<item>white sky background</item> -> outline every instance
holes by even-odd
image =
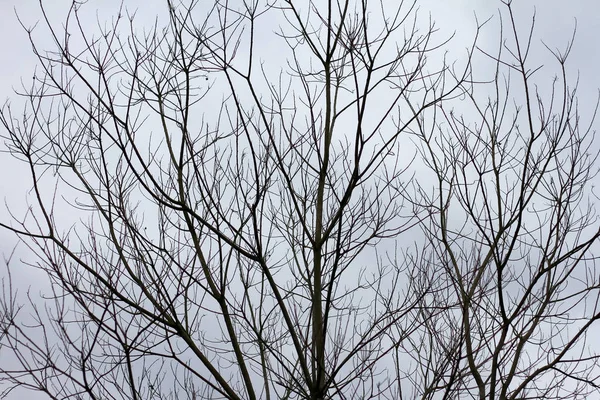
[[[600,31],[600,3],[596,0],[576,0],[567,2],[559,0],[518,0],[519,20],[523,25],[525,34],[531,20],[532,11],[536,8],[536,39],[541,39],[552,48],[563,49],[570,38],[577,19],[577,32],[575,44],[568,66],[573,78],[578,72],[580,77],[579,96],[582,116],[588,116],[600,86],[600,75],[597,70],[600,65],[600,43],[597,39]],[[20,101],[13,93],[13,89],[19,89],[23,80],[26,86],[30,84],[36,64],[26,33],[17,20],[15,9],[25,26],[32,26],[40,17],[38,0],[0,0],[0,54],[2,58],[0,65],[0,104],[10,99],[17,110],[21,106]],[[480,22],[497,12],[499,2],[492,0],[419,0],[423,12],[431,12],[433,19],[443,35],[455,33],[454,39],[446,47],[449,51],[449,58],[454,59],[465,55],[467,47],[471,45],[475,29],[475,12]],[[18,208],[23,205],[27,190],[31,188],[26,167],[5,154],[0,154],[0,198],[10,206]],[[125,0],[125,6],[131,9],[139,8],[135,14],[139,25],[151,24],[158,13],[164,15],[165,6],[162,0]],[[97,9],[101,20],[109,18],[118,11],[120,0],[91,0],[84,8],[91,17]],[[70,4],[68,0],[47,0],[43,3],[56,24],[60,24]],[[481,34],[479,43],[482,47],[494,49],[498,45],[496,25],[490,24]],[[547,51],[538,45],[535,62],[548,62],[552,74],[556,71]],[[0,230],[0,246],[5,250],[11,248],[12,234]],[[47,37],[35,35],[37,42],[43,50],[45,41],[50,48],[51,43]],[[266,54],[270,49],[268,43],[259,42],[261,53]],[[96,25],[96,19],[90,19],[90,25]],[[4,215],[5,210],[0,208],[0,216]]]
[[[577,34],[568,66],[572,77],[579,73],[580,81],[579,94],[581,113],[585,121],[594,105],[600,84],[600,8],[600,0],[514,0],[518,7],[518,21],[523,24],[523,33],[527,32],[535,6],[537,12],[535,41],[534,46],[541,51],[534,53],[534,62],[544,63],[552,60],[541,58],[549,55],[539,44],[540,38],[551,48],[563,49],[571,37],[577,19]],[[20,88],[21,78],[26,86],[30,84],[36,63],[26,34],[16,18],[15,9],[25,25],[32,26],[40,17],[38,0],[0,0],[0,104],[11,98],[16,110],[20,109],[22,101],[13,94],[13,88]],[[496,13],[501,4],[495,0],[420,0],[423,13],[431,11],[433,20],[444,35],[456,32],[454,40],[446,46],[450,53],[449,58],[454,59],[464,55],[467,47],[471,45],[475,29],[475,13],[481,22]],[[16,211],[23,211],[24,201],[31,186],[25,165],[14,160],[7,154],[0,152],[0,200]],[[139,24],[151,24],[157,14],[165,12],[165,2],[160,0],[125,0],[126,8],[133,9],[140,7],[136,19]],[[37,287],[44,287],[43,276],[28,268],[19,268],[18,260],[13,260],[13,272],[17,285]],[[91,0],[84,6],[92,17],[94,9],[99,9],[100,20],[107,19],[118,11],[120,0]],[[44,0],[45,6],[56,25],[60,24],[71,2],[67,0]],[[483,32],[480,39],[480,47],[495,49],[498,43],[497,25],[490,25]],[[16,242],[14,236],[9,232],[0,229],[0,253],[8,254]],[[32,399],[45,398],[15,390],[9,399]],[[9,219],[4,204],[0,204],[0,220],[5,222]],[[26,257],[25,247],[20,246],[15,257]],[[264,55],[270,50],[267,43],[258,42]],[[37,36],[38,42],[43,50],[44,37]],[[3,263],[0,263],[0,277],[4,276]],[[96,19],[90,19],[90,25],[96,25]],[[554,65],[549,64],[554,74]]]

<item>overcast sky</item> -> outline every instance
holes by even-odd
[[[580,102],[583,113],[592,104],[600,86],[600,43],[598,39],[600,31],[600,0],[514,0],[518,4],[519,20],[524,27],[530,25],[534,7],[537,11],[536,26],[536,40],[542,40],[551,48],[563,49],[570,38],[577,20],[577,34],[569,66],[571,74],[580,74]],[[13,95],[13,88],[19,88],[21,80],[30,84],[36,63],[26,33],[17,20],[15,9],[25,25],[32,26],[40,17],[38,0],[0,0],[0,52],[2,59],[0,63],[0,104],[12,98],[16,109],[20,109],[20,100]],[[422,0],[421,4],[424,11],[430,11],[440,30],[449,34],[456,32],[455,39],[446,47],[458,57],[462,50],[470,45],[475,31],[475,12],[481,22],[496,13],[500,3],[494,0]],[[6,153],[0,153],[0,198],[12,207],[23,205],[30,182],[24,166],[14,161]],[[125,5],[131,9],[141,7],[138,13],[139,23],[150,23],[158,13],[165,12],[165,2],[158,0],[125,0]],[[98,10],[101,19],[117,12],[120,0],[89,0],[85,7],[89,10]],[[45,6],[56,23],[60,23],[71,1],[65,0],[44,0]],[[483,32],[480,43],[485,47],[486,43],[493,47],[497,42],[497,31],[491,27]],[[8,252],[15,241],[10,233],[0,230],[0,251]],[[36,275],[23,269],[16,272],[17,281],[31,284]],[[0,220],[5,223],[9,218],[2,203],[0,207]],[[539,63],[544,62],[547,53],[538,52]],[[13,399],[26,398],[33,399],[39,397],[21,397],[16,391]],[[3,264],[0,264],[0,276],[4,276]],[[38,36],[42,49],[45,38]]]
[[[533,10],[537,11],[536,26],[536,39],[542,39],[549,47],[562,49],[570,38],[577,20],[577,37],[569,65],[571,72],[580,74],[581,87],[580,97],[585,100],[593,97],[600,86],[600,75],[597,70],[600,63],[600,43],[597,38],[600,27],[600,3],[596,0],[520,0],[517,7],[522,24],[530,24]],[[12,88],[19,88],[21,80],[30,84],[36,63],[26,33],[17,20],[15,9],[25,25],[32,26],[40,17],[38,0],[0,0],[0,52],[2,59],[0,66],[0,100],[3,104],[8,99],[15,99]],[[491,0],[420,0],[423,12],[430,11],[441,32],[456,33],[455,39],[446,47],[457,55],[472,42],[475,25],[475,12],[481,22],[497,12],[499,2]],[[19,178],[14,165],[6,155],[1,155],[0,164],[3,171],[12,171],[4,176],[0,190],[0,198],[11,198],[27,189],[28,181]],[[164,12],[164,2],[157,0],[125,0],[125,5],[132,10],[142,5],[136,16],[139,23],[150,23],[156,15]],[[101,19],[117,12],[120,0],[90,0],[86,6],[86,10],[98,10]],[[44,5],[56,23],[60,23],[67,10],[70,0],[45,0]],[[493,47],[497,42],[497,30],[491,26],[481,35],[480,44]],[[38,42],[42,44],[49,38],[37,35]],[[547,52],[540,50],[538,55],[548,56]]]

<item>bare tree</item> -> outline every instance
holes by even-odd
[[[393,9],[385,1],[271,2],[241,1],[168,5],[168,21],[142,33],[124,8],[108,27],[102,20],[91,34],[80,4],[75,1],[64,24],[56,28],[41,5],[44,27],[56,46],[51,52],[36,47],[35,31],[27,29],[40,66],[30,87],[24,88],[25,110],[16,112],[7,104],[0,114],[7,149],[28,166],[33,187],[27,211],[1,224],[21,237],[34,256],[31,264],[49,276],[52,292],[44,304],[30,296],[25,305],[9,277],[14,260],[8,260],[1,307],[0,355],[8,361],[0,367],[5,396],[18,386],[41,391],[51,398],[130,399],[188,399],[553,398],[582,398],[599,384],[596,351],[586,344],[586,334],[596,320],[599,282],[591,249],[599,234],[587,184],[595,175],[591,128],[581,127],[574,90],[567,85],[566,53],[554,52],[561,74],[548,97],[537,93],[536,71],[526,59],[533,39],[519,37],[509,1],[501,14],[508,17],[511,35],[503,35],[498,52],[471,47],[463,70],[444,60],[445,39],[437,35],[433,24],[424,27],[415,2],[402,2]],[[497,71],[488,83],[477,83],[476,54],[494,62]],[[272,20],[282,21],[279,33],[264,31]],[[413,173],[428,166],[432,180]],[[73,220],[56,216],[71,209]],[[423,232],[423,241],[409,244]]]
[[[597,173],[597,145],[592,128],[598,101],[587,121],[579,116],[576,94],[577,86],[569,84],[566,62],[573,45],[572,39],[564,52],[547,48],[559,69],[548,85],[543,65],[532,65],[529,59],[533,42],[534,25],[524,38],[517,28],[511,2],[506,2],[508,24],[501,24],[502,37],[496,53],[478,48],[495,66],[490,84],[463,86],[465,98],[459,105],[463,114],[456,113],[456,103],[440,103],[429,120],[421,118],[412,133],[417,139],[422,157],[435,179],[433,186],[416,184],[416,205],[431,208],[433,217],[421,224],[427,241],[414,263],[424,265],[424,276],[435,270],[438,295],[423,298],[416,337],[399,344],[398,352],[413,358],[412,369],[404,372],[418,377],[417,395],[430,399],[443,392],[443,398],[515,399],[536,398],[550,399],[587,398],[599,390],[598,346],[587,338],[588,329],[600,318],[600,277],[592,251],[600,232],[590,184]]]

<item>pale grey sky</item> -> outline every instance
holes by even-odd
[[[543,40],[549,47],[563,49],[571,36],[577,19],[577,34],[569,65],[570,74],[580,74],[580,104],[584,115],[589,111],[600,86],[600,43],[598,39],[600,31],[600,2],[596,0],[518,0],[519,21],[525,26],[529,26],[534,7],[537,11],[535,40]],[[18,109],[20,100],[13,94],[13,88],[19,88],[21,79],[27,86],[31,81],[36,64],[26,33],[20,25],[15,15],[15,9],[26,26],[32,26],[40,17],[38,0],[0,0],[0,53],[2,57],[0,64],[0,103],[10,98]],[[493,0],[421,0],[423,12],[430,12],[440,30],[448,34],[456,31],[456,37],[447,47],[451,53],[449,58],[455,58],[471,44],[475,30],[475,13],[481,22],[496,13],[500,4]],[[13,160],[6,153],[0,153],[0,199],[16,210],[23,211],[24,200],[30,187],[27,172],[23,165]],[[125,0],[126,7],[133,9],[139,7],[137,17],[140,22],[151,23],[156,15],[164,11],[165,3],[159,0]],[[97,9],[101,20],[117,12],[121,1],[117,0],[90,0],[85,6],[92,16]],[[56,23],[60,22],[71,2],[67,0],[45,0],[44,4],[50,15]],[[17,282],[36,287],[36,281],[41,276],[28,269],[13,270]],[[497,44],[497,25],[491,24],[481,33],[480,46],[490,45],[493,49]],[[0,229],[0,251],[8,252],[16,241],[11,233]],[[10,398],[14,400],[44,398],[16,392]],[[549,59],[547,53],[541,51],[535,55],[541,64]],[[0,207],[0,220],[7,222],[9,218],[2,203]],[[48,37],[36,36],[41,49]],[[25,256],[24,247],[20,246],[17,256]],[[4,275],[4,266],[0,264],[0,277]],[[97,23],[91,17],[90,24]]]
[[[597,38],[600,30],[600,4],[595,0],[576,0],[567,2],[559,0],[516,0],[519,19],[527,26],[530,20],[534,7],[537,13],[536,26],[536,39],[542,40],[552,48],[563,48],[569,39],[577,19],[577,37],[569,65],[572,74],[579,72],[582,85],[580,95],[582,99],[594,96],[600,84],[600,76],[597,72],[600,61],[600,43]],[[19,88],[22,80],[27,86],[31,81],[36,63],[26,33],[16,19],[15,9],[26,26],[31,26],[41,17],[37,0],[0,0],[0,51],[3,61],[0,65],[0,100],[3,104],[9,97],[17,106],[18,100],[13,93],[13,88]],[[456,32],[456,36],[447,48],[456,54],[471,44],[475,27],[475,12],[481,21],[496,13],[499,4],[493,0],[420,0],[422,12],[430,12],[436,24],[443,33]],[[7,156],[1,156],[0,165],[4,171],[13,171],[0,186],[0,197],[10,199],[28,188],[26,180],[18,179],[18,168]],[[138,9],[135,16],[139,22],[152,23],[153,19],[164,10],[164,4],[159,0],[144,1],[138,0],[127,0],[123,3],[130,9]],[[85,8],[93,18],[93,12],[98,11],[101,20],[117,12],[120,0],[96,0],[87,2]],[[43,1],[54,22],[60,23],[71,2],[66,0]],[[497,45],[497,30],[491,25],[481,33],[480,44],[484,47]],[[38,34],[36,39],[42,49],[44,41],[50,45],[49,38]],[[543,63],[542,57],[548,57],[547,52],[541,51],[537,58]],[[91,18],[90,24],[97,23]]]

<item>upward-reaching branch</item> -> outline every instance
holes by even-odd
[[[32,187],[25,209],[12,208],[0,226],[18,235],[31,252],[21,261],[49,277],[49,292],[45,298],[19,297],[14,257],[8,260],[0,309],[0,383],[3,396],[18,388],[42,391],[50,398],[131,399],[454,399],[581,398],[598,386],[598,352],[586,345],[586,337],[598,318],[599,287],[593,250],[600,233],[587,185],[596,175],[593,130],[583,128],[566,67],[567,54],[555,53],[560,77],[546,85],[530,55],[536,43],[533,27],[522,39],[509,1],[499,14],[508,16],[510,41],[501,28],[497,52],[477,45],[478,27],[463,70],[446,63],[448,39],[438,38],[434,24],[420,18],[417,1],[332,0],[317,2],[225,0],[207,4],[166,2],[168,15],[162,27],[157,19],[148,31],[121,5],[112,24],[91,27],[85,13],[91,5],[73,3],[62,26],[53,24],[42,1],[40,26],[27,31],[39,66],[32,84],[17,95],[26,102],[22,113],[7,103],[0,112],[7,151],[25,164]],[[53,41],[53,49],[42,49],[35,40],[40,29]],[[493,62],[488,83],[478,74]]]

